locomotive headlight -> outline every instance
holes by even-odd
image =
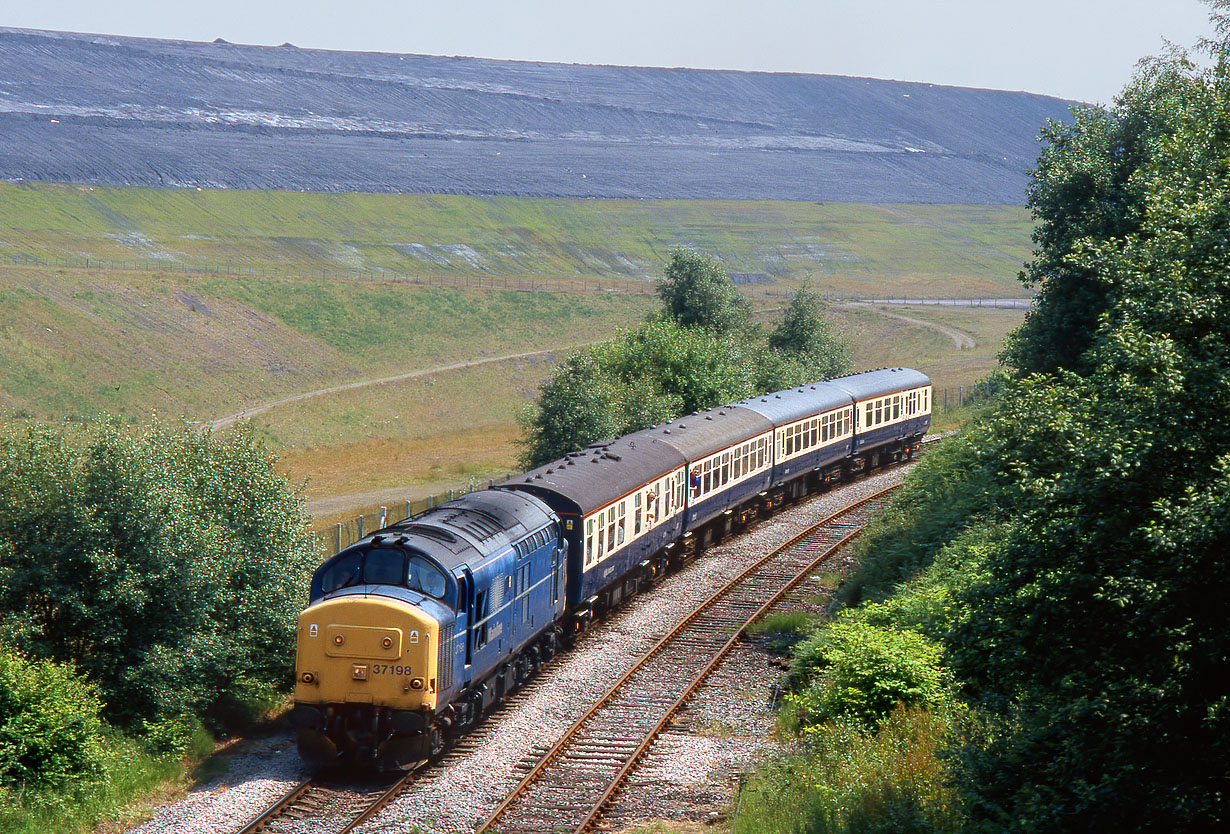
[[[418,690],[422,690],[424,686],[424,678],[413,678],[410,683],[411,689]]]
[[[343,645],[345,641],[345,637],[341,634],[336,634],[333,639],[334,644],[339,646]]]
[[[384,637],[381,642],[382,648],[388,649],[392,647],[393,643],[392,639],[389,637]]]
[[[314,672],[306,671],[300,675],[300,681],[305,684],[311,685],[317,683],[317,678]]]

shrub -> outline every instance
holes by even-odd
[[[274,472],[272,457],[244,429],[224,441],[192,432],[153,426],[131,435],[101,424],[74,433],[35,425],[24,429],[0,428],[0,632],[31,655],[74,663],[99,684],[107,717],[132,729],[191,713],[225,721],[235,702],[261,698],[271,686],[287,685],[293,656],[295,622],[316,559],[300,500]]]
[[[940,706],[948,697],[952,675],[943,663],[941,646],[918,632],[874,625],[856,616],[844,615],[824,626],[814,635],[797,646],[791,672],[796,691],[788,697],[788,702],[802,726],[813,725],[839,717],[854,718],[870,728],[886,717],[898,703],[908,706]]]
[[[85,681],[72,666],[29,659],[10,647],[0,645],[0,787],[34,791],[49,789],[81,788],[101,780],[104,770],[103,723],[99,716],[102,706],[92,685]]]
[[[964,819],[943,751],[964,735],[964,719],[959,711],[896,707],[872,733],[859,721],[850,717],[837,719],[811,729],[806,748],[773,759],[761,766],[740,792],[732,834],[900,834],[962,831]]]

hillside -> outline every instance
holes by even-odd
[[[1036,95],[832,76],[570,65],[246,46],[0,29],[0,179],[142,186],[578,197],[988,204],[1022,204],[1042,122],[1066,117],[1068,102]]]

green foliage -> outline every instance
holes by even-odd
[[[805,286],[794,295],[782,320],[769,336],[768,346],[782,356],[802,364],[806,369],[803,374],[814,381],[843,374],[853,366],[849,346],[837,339],[823,317],[823,306],[819,298]]]
[[[1002,359],[1024,374],[1035,372],[1051,373],[1062,367],[1082,374],[1090,370],[1084,355],[1092,344],[1098,321],[1118,292],[1113,281],[1078,256],[1086,240],[1099,240],[1111,245],[1140,229],[1149,185],[1144,170],[1158,146],[1175,133],[1183,100],[1201,87],[1185,62],[1153,61],[1124,89],[1109,112],[1095,107],[1074,107],[1071,122],[1049,123],[1043,130],[1044,148],[1029,191],[1029,204],[1035,217],[1034,258],[1019,276],[1027,287],[1039,289],[1035,304],[1020,329],[1007,341]]]
[[[151,756],[142,744],[113,731],[108,731],[105,737],[105,773],[96,780],[75,780],[63,789],[31,790],[27,788],[0,788],[0,830],[8,834],[45,834],[52,831],[61,834],[87,834],[96,830],[100,820],[132,819],[132,804],[182,778],[181,762],[176,758]],[[115,830],[112,823],[105,830]]]
[[[859,834],[913,832],[963,832],[964,817],[942,753],[952,740],[965,736],[965,720],[960,712],[897,707],[870,734],[861,722],[848,718],[827,722],[808,734],[807,745],[801,753],[780,757],[759,768],[741,791],[732,834]]]
[[[535,404],[518,419],[524,432],[522,464],[528,468],[540,466],[591,443],[637,431],[700,410],[772,390],[782,389],[849,370],[849,350],[832,338],[813,304],[806,322],[796,321],[789,329],[803,338],[801,354],[791,342],[781,351],[762,341],[760,332],[746,325],[746,304],[717,263],[690,251],[673,252],[664,294],[664,309],[640,326],[573,355],[557,368]],[[725,324],[715,327],[698,325],[695,312],[702,307]],[[717,286],[725,286],[739,301],[731,302]]]
[[[685,327],[702,327],[720,336],[734,334],[746,327],[750,320],[750,306],[730,281],[725,268],[719,261],[687,248],[673,249],[662,279],[656,288],[665,314]]]
[[[18,789],[36,791],[75,789],[82,790],[102,780],[105,762],[104,726],[100,716],[101,705],[94,687],[80,676],[72,666],[28,659],[10,647],[0,644],[0,791]]]
[[[963,750],[963,785],[975,830],[1193,830],[1226,825],[1224,774],[1230,771],[1230,720],[1222,678],[1230,644],[1222,616],[1230,582],[1225,554],[1230,531],[1230,263],[1226,242],[1230,221],[1230,82],[1224,62],[1203,78],[1176,61],[1155,76],[1183,77],[1172,96],[1152,99],[1150,118],[1167,128],[1152,138],[1132,176],[1139,197],[1135,229],[1069,229],[1077,238],[1066,261],[1108,288],[1096,331],[1080,359],[1082,376],[1062,372],[1012,385],[983,421],[978,449],[980,475],[1002,486],[996,499],[1013,517],[998,545],[986,553],[983,579],[960,594],[968,612],[948,638],[949,653],[999,732],[987,743]]]
[[[852,718],[871,728],[887,716],[896,705],[937,707],[949,697],[951,675],[943,662],[941,645],[913,630],[873,624],[860,612],[844,612],[796,647],[791,672],[795,692],[788,697],[788,706],[803,728],[811,728],[837,718]]]
[[[292,660],[295,618],[316,559],[300,500],[274,472],[272,457],[243,429],[226,442],[192,432],[151,427],[132,435],[100,424],[76,434],[33,425],[0,429],[0,632],[32,656],[72,661],[99,685],[108,718],[134,729],[194,713],[216,721],[234,718],[237,707],[287,683]]]
[[[1000,534],[995,522],[1004,486],[981,466],[981,429],[976,425],[932,445],[909,474],[890,506],[877,517],[855,544],[856,567],[839,592],[842,600],[851,606],[865,600],[886,600],[904,584],[931,574],[928,584],[951,587],[950,583],[965,583],[977,576],[977,565]]]
[[[543,386],[536,409],[519,416],[525,435],[523,463],[527,468],[533,468],[562,456],[564,452],[575,450],[617,434],[622,415],[612,407],[614,396],[601,378],[598,364],[590,351],[576,351],[557,367],[550,380]]]

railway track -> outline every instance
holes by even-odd
[[[542,753],[506,799],[475,830],[479,832],[530,834],[571,831],[577,834],[592,829],[631,772],[675,714],[737,642],[744,629],[853,539],[896,486],[864,499],[817,523],[761,559],[716,593],[648,650],[554,746]]]
[[[377,785],[331,783],[317,777],[310,778],[297,785],[281,798],[270,805],[255,819],[239,830],[236,834],[261,834],[295,830],[297,821],[309,819],[328,818],[341,826],[333,834],[348,834],[373,817],[404,790],[415,777],[416,772],[428,763],[424,761],[391,784],[387,782]]]

